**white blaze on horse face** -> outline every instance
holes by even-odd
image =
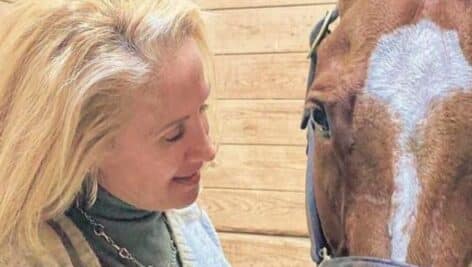
[[[406,260],[411,234],[415,226],[418,199],[421,192],[421,184],[418,179],[416,157],[409,147],[409,141],[413,139],[421,143],[423,138],[418,128],[422,122],[427,119],[427,113],[433,101],[438,101],[442,98],[461,88],[469,88],[472,83],[472,68],[464,56],[460,46],[457,32],[442,29],[429,20],[422,20],[418,24],[402,27],[381,38],[370,59],[365,92],[386,104],[395,123],[399,128],[396,144],[394,174],[394,192],[392,196],[392,208],[389,226],[389,231],[391,238],[391,258],[400,261]]]

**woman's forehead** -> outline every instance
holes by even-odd
[[[164,57],[160,66],[155,71],[153,77],[142,92],[142,100],[155,104],[164,105],[169,104],[169,102],[184,102],[190,98],[197,96],[200,98],[206,98],[208,93],[208,87],[205,80],[203,69],[202,55],[196,43],[193,39],[187,39],[180,48],[172,52]]]

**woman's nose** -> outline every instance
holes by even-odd
[[[200,153],[203,160],[204,161],[206,162],[211,161],[215,158],[216,154],[216,145],[212,142],[210,137],[207,134],[207,140],[205,143],[200,149],[199,153]]]
[[[205,118],[201,120],[197,120],[196,124],[195,129],[192,136],[190,136],[190,146],[188,152],[188,159],[192,161],[203,161],[205,162],[213,160],[216,154],[216,145],[212,141],[209,135],[209,128]]]
[[[204,134],[199,137],[200,138],[195,138],[195,140],[192,145],[190,149],[189,155],[189,159],[193,161],[202,161],[207,162],[213,160],[216,154],[216,146],[211,140],[211,139],[208,134]]]

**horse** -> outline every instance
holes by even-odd
[[[305,107],[316,131],[310,140],[315,143],[313,160],[312,187],[320,224],[328,249],[332,257],[355,256],[367,256],[422,266],[472,266],[472,0],[338,0],[339,23],[331,32],[321,35],[314,45],[316,59],[305,98]]]

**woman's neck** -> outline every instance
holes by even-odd
[[[125,202],[107,191],[99,185],[97,194],[97,198],[94,204],[91,208],[87,209],[87,213],[94,217],[98,219],[103,219],[111,221],[136,221],[149,219],[151,217],[158,217],[162,215],[161,212],[151,211],[139,209],[130,204]]]

